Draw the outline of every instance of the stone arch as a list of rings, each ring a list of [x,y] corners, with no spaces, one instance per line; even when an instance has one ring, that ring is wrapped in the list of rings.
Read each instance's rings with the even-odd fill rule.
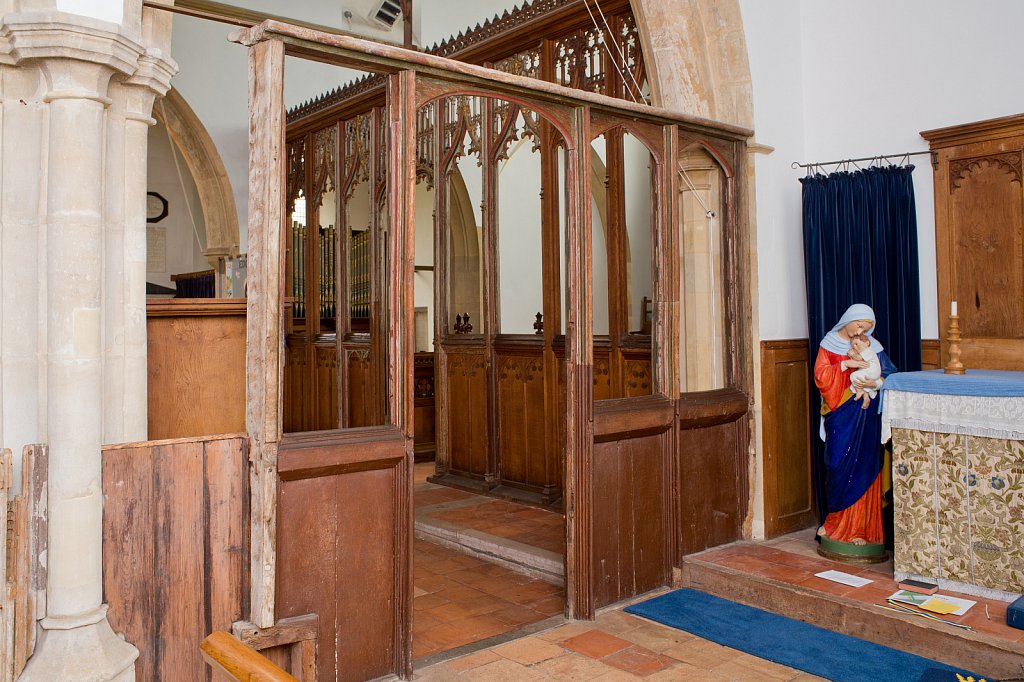
[[[753,124],[752,86],[739,0],[630,0],[641,39],[654,104],[672,110],[705,117],[750,128]]]
[[[179,92],[171,88],[163,99],[156,103],[153,110],[154,117],[165,126],[194,180],[198,193],[205,224],[206,249],[204,255],[214,263],[218,257],[238,256],[239,246],[239,229],[238,216],[229,177],[219,153],[206,128]]]

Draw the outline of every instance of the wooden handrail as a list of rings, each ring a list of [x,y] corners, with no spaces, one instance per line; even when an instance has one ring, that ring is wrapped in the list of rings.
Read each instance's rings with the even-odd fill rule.
[[[258,652],[225,631],[215,631],[201,642],[200,647],[203,656],[209,665],[239,682],[300,682],[295,677],[273,663]]]

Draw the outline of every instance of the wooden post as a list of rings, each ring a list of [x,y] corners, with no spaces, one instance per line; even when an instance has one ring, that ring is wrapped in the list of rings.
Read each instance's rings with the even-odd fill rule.
[[[434,310],[435,396],[448,396],[448,384],[447,353],[445,343],[450,323],[449,282],[451,262],[450,245],[450,195],[449,174],[455,161],[449,162],[445,142],[445,129],[448,122],[448,100],[442,96],[432,104],[435,108],[433,150],[434,198],[434,300]],[[435,403],[436,413],[435,475],[443,476],[447,473],[450,461],[449,420],[449,404],[447,399],[437,399]]]
[[[602,294],[607,295],[609,336],[610,344],[609,375],[611,396],[620,398],[626,395],[624,360],[622,356],[621,342],[623,337],[629,333],[631,321],[629,316],[630,272],[627,266],[627,256],[629,241],[626,224],[625,205],[624,148],[624,130],[621,126],[613,128],[605,133],[606,158],[607,216],[607,280],[610,288]]]
[[[568,213],[567,217],[566,276],[568,295],[568,317],[566,335],[566,503],[565,508],[567,531],[566,562],[566,595],[568,616],[573,619],[593,619],[595,614],[593,585],[592,504],[593,425],[592,256],[590,170],[590,111],[588,105],[574,109],[572,139],[567,141],[569,152],[566,175]]]
[[[284,64],[284,46],[280,40],[263,40],[251,45],[249,52],[249,239],[246,370],[246,428],[251,441],[250,460],[251,499],[251,592],[250,621],[261,628],[274,625],[275,607],[277,455],[281,437],[283,354],[282,308],[284,276],[283,241],[285,216],[285,110],[283,94]]]
[[[499,445],[498,438],[498,408],[495,352],[494,347],[495,337],[499,330],[499,314],[500,308],[498,234],[498,194],[497,161],[493,158],[495,141],[494,110],[495,101],[492,97],[480,97],[480,146],[482,201],[481,255],[483,268],[483,304],[481,326],[485,347],[486,401],[488,418],[487,459],[484,481],[489,488],[499,485],[498,472]]]
[[[662,158],[654,172],[652,218],[655,262],[653,288],[654,301],[652,339],[652,392],[656,395],[664,395],[675,403],[680,396],[681,308],[681,265],[678,166],[678,128],[673,125],[662,126]],[[665,490],[668,550],[674,566],[679,557],[677,524],[679,517],[678,464],[676,455],[679,430],[677,417],[668,436],[668,453],[665,463]]]
[[[399,474],[404,479],[398,484],[408,493],[396,500],[397,546],[405,546],[405,565],[396,572],[395,672],[405,678],[412,678],[413,523],[413,494],[412,469],[414,454],[414,275],[416,151],[415,118],[416,72],[404,71],[388,76],[387,122],[390,132],[388,159],[388,188],[389,216],[388,245],[391,263],[387,305],[388,335],[387,357],[389,413],[393,422],[405,435],[406,461]]]

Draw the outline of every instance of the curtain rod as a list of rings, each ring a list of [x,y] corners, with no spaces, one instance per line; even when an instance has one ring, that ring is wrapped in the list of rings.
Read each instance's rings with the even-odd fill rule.
[[[879,161],[891,159],[902,159],[926,154],[931,156],[933,168],[937,169],[938,163],[938,156],[937,152],[931,151],[917,151],[898,154],[880,155],[869,157],[853,158],[834,161],[809,163],[805,164],[794,161],[791,165],[792,169],[818,167],[832,165],[838,165],[854,163],[862,161]]]

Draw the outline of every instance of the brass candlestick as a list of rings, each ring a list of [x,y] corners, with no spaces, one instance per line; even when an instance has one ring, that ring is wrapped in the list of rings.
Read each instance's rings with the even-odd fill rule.
[[[948,350],[949,360],[944,370],[944,373],[961,375],[965,374],[965,368],[960,359],[961,355],[961,350],[960,345],[961,337],[957,315],[951,315],[949,319],[949,325],[947,339],[949,345]]]

